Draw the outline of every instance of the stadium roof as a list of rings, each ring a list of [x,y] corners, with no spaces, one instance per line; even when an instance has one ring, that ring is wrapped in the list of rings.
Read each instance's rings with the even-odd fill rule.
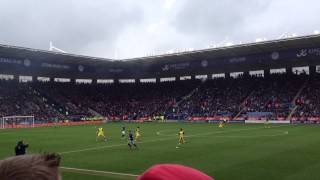
[[[39,76],[81,78],[130,78],[153,77],[163,77],[185,75],[191,75],[205,73],[213,73],[239,71],[245,71],[251,68],[258,69],[263,67],[270,68],[280,66],[291,66],[285,63],[293,63],[293,61],[270,62],[270,65],[265,62],[257,59],[266,59],[266,53],[275,52],[280,53],[280,57],[295,59],[295,55],[300,50],[304,48],[320,48],[320,35],[309,35],[311,36],[296,37],[292,38],[268,41],[208,49],[161,55],[127,59],[117,60],[64,53],[35,49],[4,45],[0,45],[0,64],[3,65],[0,69],[2,73],[13,74],[26,74],[35,76]],[[299,63],[304,62],[314,64],[316,62],[314,55],[311,61],[299,61]],[[295,61],[292,65],[296,65],[298,61]],[[292,54],[289,58],[289,52]]]
[[[175,53],[162,55],[158,55],[138,58],[134,58],[124,59],[124,61],[129,61],[136,60],[142,62],[146,62],[151,63],[149,62],[159,61],[163,59],[182,60],[189,60],[210,59],[219,58],[227,56],[238,56],[250,54],[254,54],[266,52],[286,50],[295,48],[308,47],[316,47],[320,45],[320,35],[310,35],[308,36],[294,37],[290,38],[275,40],[266,41],[251,43],[235,45],[223,47],[198,50]]]
[[[8,57],[12,57],[16,59],[22,59],[27,58],[41,60],[49,61],[53,61],[56,63],[66,63],[66,61],[69,63],[83,63],[87,62],[92,63],[98,63],[102,61],[104,62],[107,61],[112,61],[112,59],[101,58],[97,57],[93,57],[81,55],[51,51],[36,49],[21,47],[16,46],[4,45],[0,44],[0,55]]]

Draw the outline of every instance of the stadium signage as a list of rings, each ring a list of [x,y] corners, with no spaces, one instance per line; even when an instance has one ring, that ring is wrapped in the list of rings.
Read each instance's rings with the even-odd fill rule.
[[[23,62],[24,66],[29,67],[31,65],[31,61],[29,59],[25,59]]]
[[[85,71],[84,70],[84,66],[82,65],[78,65],[78,70],[81,72]]]
[[[167,64],[162,67],[162,71],[176,70],[185,69],[189,67],[190,65],[190,63],[188,62],[184,63],[172,64]]]
[[[271,59],[274,60],[278,60],[280,56],[279,52],[273,52],[271,55]]]
[[[42,62],[41,67],[51,68],[60,69],[70,69],[70,66],[66,65],[58,64],[43,63]]]
[[[245,62],[246,61],[246,57],[240,57],[238,58],[233,58],[229,59],[229,62],[232,63],[238,63]]]
[[[208,61],[207,60],[203,60],[202,62],[201,60],[201,66],[203,67],[207,67],[208,65]]]
[[[21,60],[8,58],[0,58],[0,63],[12,64],[23,65],[27,67],[31,66],[31,61],[28,59]]]
[[[23,64],[23,61],[21,60],[6,58],[0,58],[0,63],[15,64],[19,64],[19,65]]]
[[[320,66],[316,66],[316,72],[319,73],[320,73]]]
[[[124,71],[123,69],[109,69],[109,72],[112,73],[120,73]]]
[[[310,55],[320,56],[320,48],[311,48],[309,49],[302,49],[295,55],[299,58],[302,58],[307,56]]]
[[[245,123],[248,124],[264,124],[268,121],[265,120],[245,120]],[[267,122],[274,124],[290,124],[290,120],[271,120]]]

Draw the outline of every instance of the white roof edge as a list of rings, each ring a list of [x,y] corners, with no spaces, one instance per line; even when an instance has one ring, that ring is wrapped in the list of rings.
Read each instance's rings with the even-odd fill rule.
[[[114,61],[114,59],[110,59],[106,58],[98,57],[89,56],[76,54],[68,53],[59,52],[46,50],[32,48],[24,47],[19,46],[11,45],[0,44],[0,47],[10,48],[24,50],[36,52],[40,52],[52,54],[62,55],[75,57],[84,58],[95,60],[101,60],[110,61]]]
[[[175,56],[192,54],[197,53],[207,52],[212,51],[225,50],[234,48],[250,46],[267,44],[288,41],[303,39],[306,39],[316,37],[320,37],[320,35],[305,35],[307,36],[302,36],[286,38],[280,39],[270,40],[259,42],[255,42],[243,44],[237,44],[230,46],[221,47],[213,48],[209,48],[197,50],[180,52],[176,53],[166,54],[155,55],[151,56],[140,57],[134,58],[122,59],[120,60],[127,61],[136,60],[149,59],[165,57]]]
[[[243,44],[238,44],[230,46],[221,47],[213,48],[209,48],[197,50],[181,52],[168,54],[164,54],[149,56],[140,57],[123,59],[110,59],[106,58],[89,56],[83,55],[74,54],[70,53],[56,52],[46,50],[31,48],[23,47],[19,46],[11,45],[0,44],[0,47],[11,48],[19,49],[24,50],[36,52],[41,52],[45,53],[62,55],[75,57],[91,59],[92,60],[113,61],[127,61],[138,60],[149,59],[165,57],[175,56],[192,54],[212,51],[225,50],[234,48],[250,46],[267,44],[280,42],[289,41],[295,40],[312,38],[316,37],[320,37],[320,35],[305,35],[307,36],[302,36],[294,37],[279,39],[265,41],[259,42],[255,42]]]

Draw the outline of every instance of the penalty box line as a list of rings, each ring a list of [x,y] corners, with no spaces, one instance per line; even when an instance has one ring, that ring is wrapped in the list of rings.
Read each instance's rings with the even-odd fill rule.
[[[62,155],[65,154],[69,154],[73,153],[89,151],[102,149],[109,148],[117,147],[126,145],[128,144],[117,144],[113,145],[109,145],[105,146],[95,147],[88,148],[75,150],[71,151],[66,151],[58,153]],[[264,127],[260,128],[250,128],[235,130],[222,131],[216,132],[204,133],[192,135],[186,136],[184,137],[192,137],[205,136],[209,135],[225,133],[229,132],[233,132],[246,131],[250,130],[265,129]],[[175,137],[172,137],[168,138],[158,139],[140,142],[137,143],[139,144],[150,143],[154,142],[170,140],[176,139]],[[290,125],[280,125],[282,126],[272,127],[274,128],[285,127]]]

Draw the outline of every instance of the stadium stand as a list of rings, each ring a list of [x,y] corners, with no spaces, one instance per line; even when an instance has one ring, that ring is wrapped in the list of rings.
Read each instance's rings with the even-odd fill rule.
[[[277,119],[281,119],[283,120],[289,115],[292,104],[291,103],[301,86],[307,78],[303,75],[290,75],[277,74],[264,78],[260,78],[260,80],[255,81],[255,87],[250,96],[246,100],[244,104],[244,110],[242,116],[249,118],[262,119],[260,118]]]
[[[191,120],[220,121],[225,119],[238,121],[251,120],[277,120],[306,121],[316,121],[320,123],[320,88],[319,79],[320,35],[311,35],[286,39],[237,45],[225,47],[129,59],[116,60],[62,53],[5,45],[0,45],[0,112],[0,116],[34,116],[37,122],[77,121],[93,119],[124,120],[136,120],[140,121],[156,119],[177,120]],[[262,71],[262,74],[253,74],[254,71]],[[78,82],[93,82],[88,84]]]
[[[38,83],[34,86],[41,92],[52,98],[56,102],[67,111],[69,116],[89,116],[98,115],[105,116],[111,119],[135,120],[140,119],[149,119],[153,116],[159,114],[164,114],[166,110],[183,96],[189,92],[193,86],[186,82],[175,83],[171,82],[158,84],[150,83],[135,85],[137,84],[119,84],[115,85],[95,84],[90,85],[84,84],[79,84],[75,85],[70,83]]]
[[[308,78],[308,83],[306,87],[304,89],[299,97],[294,102],[297,107],[297,109],[294,113],[293,117],[291,118],[294,120],[300,119],[304,121],[308,119],[308,118],[312,120],[318,120],[318,119],[320,115],[320,80],[319,82],[320,77],[319,74],[318,74]]]
[[[0,115],[2,116],[20,115],[22,116],[31,114],[37,117],[37,120],[42,121],[51,121],[55,119],[64,119],[64,116],[48,103],[46,99],[41,98],[40,94],[33,90],[31,86],[28,84],[11,81],[0,81]]]
[[[319,75],[308,76],[303,74],[299,75],[275,74],[267,77],[247,76],[243,76],[236,78],[223,78],[208,80],[204,82],[195,80],[187,81],[156,83],[120,84],[82,84],[49,82],[19,83],[15,81],[0,81],[0,101],[1,99],[0,112],[1,116],[16,115],[34,115],[37,120],[48,122],[60,119],[68,119],[79,120],[87,117],[99,115],[116,120],[146,120],[151,119],[155,116],[164,115],[166,119],[184,120],[209,118],[218,120],[222,118],[235,119],[274,119],[283,120],[287,118],[296,105],[292,118],[315,118],[320,116]],[[299,90],[304,84],[305,86],[300,95],[296,97]]]

